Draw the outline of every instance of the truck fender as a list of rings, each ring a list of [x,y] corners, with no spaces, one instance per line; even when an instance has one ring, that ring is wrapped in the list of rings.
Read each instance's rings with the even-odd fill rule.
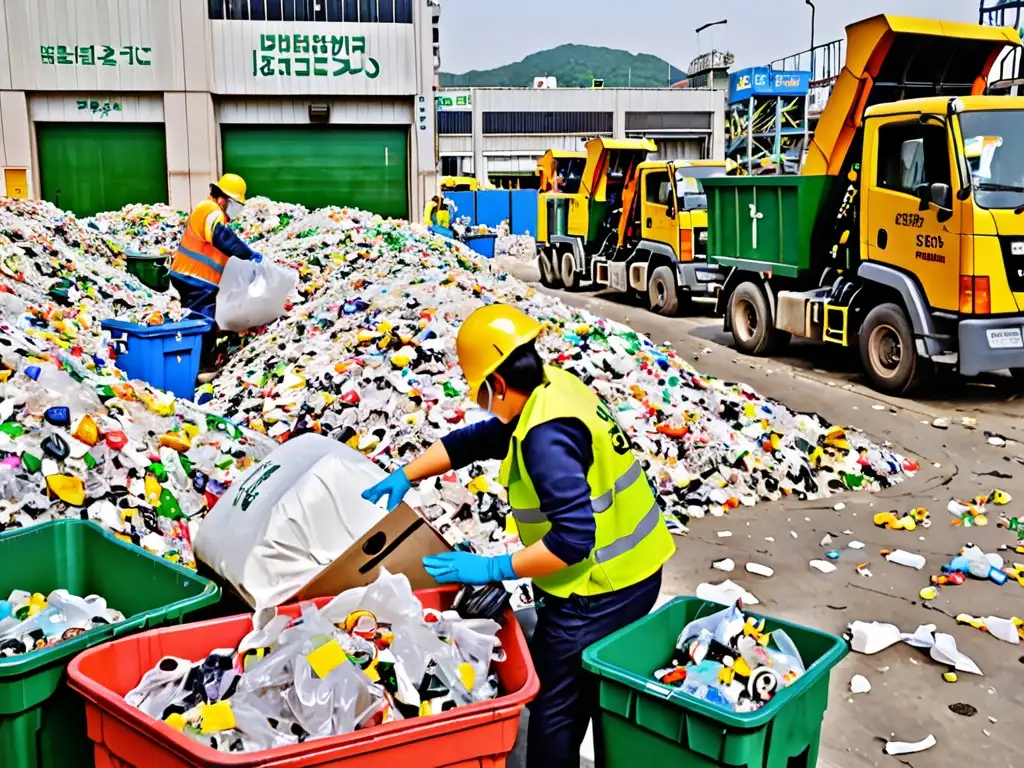
[[[866,283],[876,283],[895,290],[899,293],[915,336],[919,338],[919,355],[924,348],[924,356],[929,357],[943,353],[941,343],[935,338],[938,334],[923,291],[911,276],[890,266],[872,262],[862,262],[857,271],[857,276]]]
[[[670,266],[676,262],[677,258],[671,247],[663,243],[645,240],[641,240],[630,259],[629,264],[630,287],[638,291],[645,292],[649,289],[647,283],[654,268],[661,266]],[[633,280],[634,267],[642,264],[643,284]]]
[[[728,307],[731,294],[737,286],[744,282],[751,282],[761,287],[767,299],[773,322],[776,314],[776,303],[774,294],[767,280],[761,273],[748,270],[742,270],[733,266],[729,272],[718,295],[716,306],[716,313],[723,315],[723,330],[727,332],[732,330]]]

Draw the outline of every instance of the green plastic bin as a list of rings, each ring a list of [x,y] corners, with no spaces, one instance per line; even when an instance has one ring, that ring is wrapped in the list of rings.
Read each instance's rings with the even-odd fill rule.
[[[170,276],[166,261],[166,256],[144,254],[133,251],[125,251],[127,271],[138,278],[143,284],[155,291],[166,292],[170,286]]]
[[[185,614],[217,602],[221,589],[187,569],[119,540],[91,522],[66,519],[0,535],[0,600],[17,588],[45,594],[62,587],[79,596],[98,594],[127,617],[123,623],[93,629],[70,641],[24,655],[0,659],[0,764],[5,768],[61,768],[92,765],[92,745],[86,735],[84,702],[66,686],[66,666],[78,652],[129,633],[180,622]]]
[[[690,768],[730,767],[757,768],[814,768],[817,764],[821,725],[827,704],[830,671],[849,651],[841,637],[766,617],[766,630],[785,629],[802,655],[807,672],[758,711],[741,714],[722,709],[654,681],[653,672],[669,663],[680,632],[688,622],[725,608],[696,598],[680,596],[653,613],[586,649],[583,658],[584,669],[599,678],[599,713],[595,726],[595,744],[599,760],[608,768],[635,768],[639,765],[678,765]]]

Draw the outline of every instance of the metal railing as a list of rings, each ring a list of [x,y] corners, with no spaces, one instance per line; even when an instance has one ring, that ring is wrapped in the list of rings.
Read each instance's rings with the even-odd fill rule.
[[[1024,0],[980,0],[979,9],[979,24],[986,26],[1007,27],[1020,30],[1022,26],[1022,17],[1024,17]],[[1016,47],[1007,50],[1001,55],[994,66],[990,81],[1002,82],[1024,79],[1024,59],[1020,48]],[[1015,90],[1020,86],[1014,85]]]

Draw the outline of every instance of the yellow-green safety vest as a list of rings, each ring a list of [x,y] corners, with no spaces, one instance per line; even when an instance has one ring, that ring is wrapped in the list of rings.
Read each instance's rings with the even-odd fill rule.
[[[507,489],[510,506],[523,544],[528,546],[539,540],[551,529],[525,465],[521,447],[528,432],[534,427],[557,418],[576,418],[589,429],[593,451],[593,461],[587,476],[596,524],[595,547],[584,561],[548,576],[534,579],[535,586],[556,597],[588,596],[612,592],[640,582],[656,573],[675,551],[675,545],[642,467],[633,454],[629,441],[608,407],[590,388],[570,373],[549,366],[545,368],[546,381],[534,391],[525,406],[511,440],[509,452],[501,466],[500,480]]]

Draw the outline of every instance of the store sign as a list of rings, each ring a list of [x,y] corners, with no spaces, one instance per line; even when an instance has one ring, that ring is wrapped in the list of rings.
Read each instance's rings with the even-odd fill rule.
[[[312,77],[319,78],[353,76],[362,76],[372,81],[381,75],[381,64],[367,51],[367,40],[365,36],[330,35],[320,34],[265,34],[260,34],[259,47],[252,50],[252,73],[254,77]]]
[[[758,96],[801,96],[808,94],[810,82],[810,73],[805,71],[778,71],[763,67],[745,69],[730,75],[730,87],[729,102],[734,103]]]
[[[101,102],[97,100],[78,100],[76,103],[78,111],[89,111],[95,119],[102,120],[114,114],[123,113],[122,103],[116,101],[112,102],[108,101]]]
[[[436,108],[440,111],[467,111],[472,109],[472,93],[468,91],[467,92],[451,93],[444,93],[436,96]]]
[[[40,45],[40,60],[43,65],[64,66],[148,67],[152,65],[151,58],[152,48],[128,45],[118,47],[107,45]]]

